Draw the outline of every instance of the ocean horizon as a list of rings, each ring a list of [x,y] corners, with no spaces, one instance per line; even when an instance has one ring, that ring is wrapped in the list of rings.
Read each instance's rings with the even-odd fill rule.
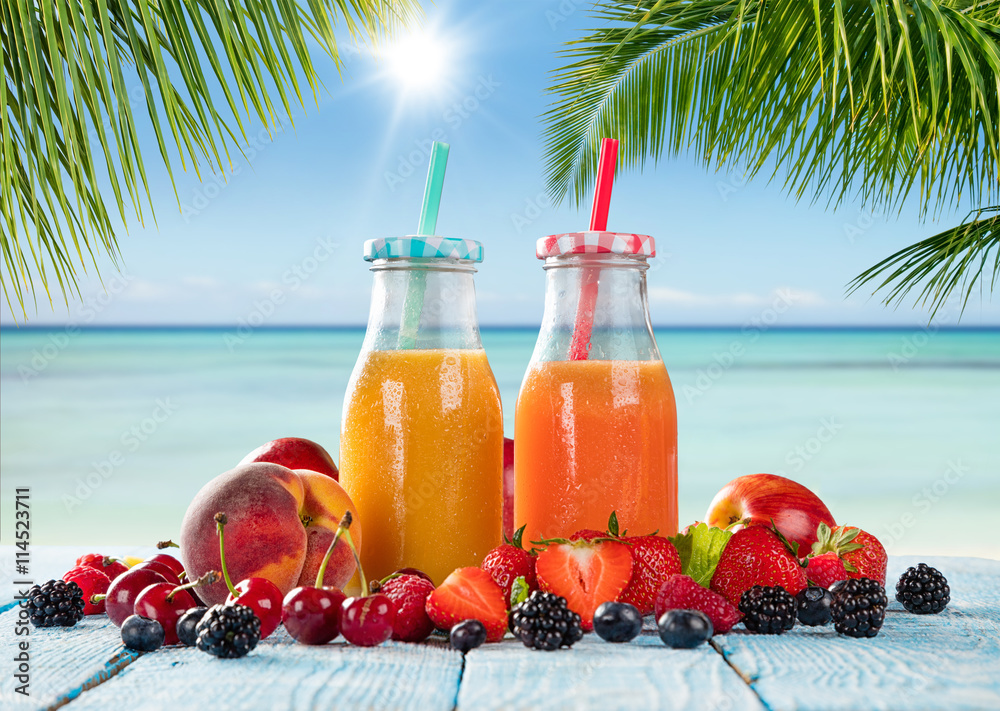
[[[734,477],[760,471],[786,475],[810,487],[823,498],[839,523],[857,525],[880,537],[890,553],[1000,556],[992,526],[1000,496],[1000,449],[995,447],[1000,397],[1000,326],[740,326],[655,326],[657,341],[673,383],[679,410],[680,525],[701,519],[715,492]],[[34,544],[136,545],[176,537],[187,504],[202,485],[268,439],[298,435],[319,441],[338,459],[340,416],[344,392],[364,335],[364,325],[306,325],[239,328],[235,325],[42,325],[0,326],[0,461],[3,516],[12,516],[12,489],[31,487]],[[506,433],[513,433],[514,402],[539,329],[528,325],[482,325],[482,340],[502,394]]]

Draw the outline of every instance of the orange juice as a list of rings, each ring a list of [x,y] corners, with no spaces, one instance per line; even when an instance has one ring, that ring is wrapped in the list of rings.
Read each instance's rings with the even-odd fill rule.
[[[663,361],[588,360],[535,362],[526,374],[517,403],[515,423],[515,527],[526,524],[524,540],[568,536],[582,528],[605,530],[610,512],[616,511],[621,528],[637,535],[652,533],[675,535],[677,526],[677,432],[675,398]]]
[[[362,355],[350,382],[345,402],[341,441],[340,481],[356,506],[366,534],[360,557],[369,581],[380,579],[402,567],[415,567],[425,572],[439,585],[456,567],[477,566],[488,551],[501,542],[502,473],[503,428],[499,391],[483,349],[415,349],[411,350],[374,350]]]

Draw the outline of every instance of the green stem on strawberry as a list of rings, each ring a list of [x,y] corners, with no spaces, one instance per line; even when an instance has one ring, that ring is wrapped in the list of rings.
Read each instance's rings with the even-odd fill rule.
[[[230,578],[226,564],[224,544],[224,526],[228,523],[228,519],[225,513],[220,512],[215,515],[214,520],[216,521],[220,547],[220,561],[222,573],[227,588],[235,600],[240,596],[239,590],[237,591]]]
[[[331,543],[322,561],[317,576],[314,588],[322,588],[328,562],[331,557],[335,547],[342,535],[346,533],[352,523],[352,515],[348,509],[342,518]]]
[[[159,541],[156,545],[156,549],[162,550],[168,548],[181,548],[178,544],[169,539],[164,541]]]
[[[194,581],[176,587],[169,593],[165,597],[166,601],[170,602],[175,594],[180,591],[196,587],[210,585],[218,582],[222,575],[219,571],[209,570],[200,578]]]

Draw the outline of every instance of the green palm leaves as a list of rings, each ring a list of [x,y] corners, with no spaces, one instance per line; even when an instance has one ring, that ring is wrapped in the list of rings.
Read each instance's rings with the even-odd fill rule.
[[[150,199],[138,135],[140,121],[150,120],[167,170],[219,171],[231,164],[233,150],[253,120],[270,128],[296,104],[303,104],[303,87],[315,94],[319,85],[310,50],[317,45],[340,64],[336,37],[374,40],[414,18],[417,0],[234,0],[6,0],[0,4],[0,29],[5,77],[0,87],[0,108],[3,112],[0,205],[2,216],[3,294],[12,313],[26,313],[26,301],[35,301],[34,282],[39,281],[51,302],[50,285],[57,284],[64,299],[77,290],[77,271],[97,266],[97,251],[117,259],[115,219],[127,224],[133,215],[142,221]]]
[[[594,177],[598,136],[614,136],[623,140],[620,166],[634,167],[665,154],[692,150],[711,167],[745,166],[750,176],[763,172],[783,179],[785,189],[798,198],[828,195],[831,206],[858,197],[879,211],[900,210],[907,197],[916,199],[922,217],[955,208],[960,198],[985,207],[1000,200],[1000,3],[951,0],[778,0],[643,0],[636,2],[606,0],[597,6],[596,17],[603,26],[565,49],[566,64],[555,73],[551,89],[558,101],[545,116],[549,187],[553,193],[581,200]],[[987,263],[995,278],[1000,254],[1000,217],[983,209],[964,224],[892,256],[854,280],[853,290],[875,280],[877,288],[892,286],[885,302],[897,302],[919,286],[919,298],[935,309],[964,284],[966,300]]]

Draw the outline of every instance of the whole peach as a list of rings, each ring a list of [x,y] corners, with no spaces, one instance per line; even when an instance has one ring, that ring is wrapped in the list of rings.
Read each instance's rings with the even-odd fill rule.
[[[246,455],[240,463],[265,462],[279,464],[293,470],[304,469],[327,475],[335,480],[339,480],[339,470],[328,451],[317,443],[309,439],[294,437],[286,437],[267,442]]]
[[[321,560],[344,512],[349,509],[355,518],[350,532],[356,545],[361,546],[361,528],[354,505],[339,484],[328,476],[311,471],[296,472],[274,463],[251,463],[238,466],[208,482],[198,493],[189,506],[181,525],[180,548],[185,570],[193,580],[209,570],[221,570],[220,553],[215,514],[224,511],[228,520],[225,530],[226,563],[231,579],[236,583],[248,577],[262,577],[272,581],[285,594],[301,583],[303,571],[312,570],[312,584]],[[349,580],[354,570],[354,560],[343,555],[339,543],[325,574],[325,581]],[[224,603],[228,593],[223,581],[199,589],[199,595],[208,605]]]

